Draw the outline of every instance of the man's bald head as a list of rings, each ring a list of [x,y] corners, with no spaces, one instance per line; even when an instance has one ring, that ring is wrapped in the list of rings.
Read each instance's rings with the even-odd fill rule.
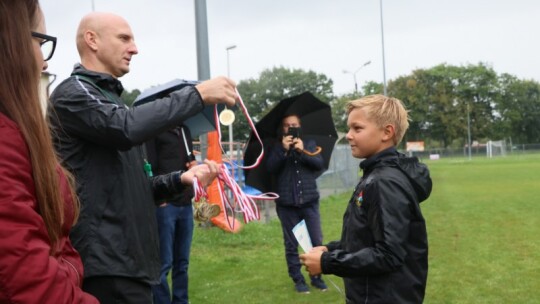
[[[96,33],[99,35],[115,24],[122,23],[129,26],[125,19],[117,15],[111,13],[101,12],[93,12],[84,16],[80,21],[76,36],[76,42],[78,51],[81,56],[81,52],[86,48],[85,37],[85,33],[89,31]]]
[[[133,55],[138,53],[131,28],[125,19],[117,15],[111,13],[97,12],[92,12],[81,19],[77,32],[76,41],[77,48],[81,59],[81,63],[88,69],[113,75],[115,77],[120,77],[129,71],[129,63]]]

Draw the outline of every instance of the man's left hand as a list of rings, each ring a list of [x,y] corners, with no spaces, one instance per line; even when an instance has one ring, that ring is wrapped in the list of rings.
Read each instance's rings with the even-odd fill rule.
[[[293,143],[294,149],[300,152],[304,150],[304,145],[302,139],[298,138],[294,138],[293,141]]]

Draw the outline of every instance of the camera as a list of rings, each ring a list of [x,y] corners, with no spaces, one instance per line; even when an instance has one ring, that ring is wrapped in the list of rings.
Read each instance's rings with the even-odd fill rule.
[[[300,136],[300,128],[296,127],[289,127],[286,136],[292,135],[291,136],[294,138],[299,138]]]

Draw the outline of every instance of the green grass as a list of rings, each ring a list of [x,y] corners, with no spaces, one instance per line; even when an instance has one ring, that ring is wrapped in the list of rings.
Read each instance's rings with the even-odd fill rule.
[[[434,190],[429,200],[423,204],[423,211],[427,222],[430,247],[428,285],[426,303],[540,303],[540,155],[527,155],[492,159],[448,160],[428,162],[434,182]]]
[[[491,159],[446,159],[427,162],[431,170],[434,186],[432,196],[421,205],[427,223],[430,248],[428,282],[425,303],[540,303],[540,155],[526,155]],[[226,233],[217,228],[196,228],[192,250],[190,266],[190,303],[344,303],[344,297],[332,283],[343,289],[341,277],[325,276],[330,289],[326,294],[313,289],[309,295],[295,293],[292,282],[287,274],[281,230],[278,219],[274,219],[269,223],[248,223],[239,234]],[[350,193],[327,198],[321,202],[321,214],[325,241],[339,238],[343,213]]]

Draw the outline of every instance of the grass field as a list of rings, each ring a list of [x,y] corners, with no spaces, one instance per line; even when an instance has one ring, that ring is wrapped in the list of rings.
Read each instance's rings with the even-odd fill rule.
[[[436,161],[426,161],[431,170],[434,186],[432,196],[421,206],[427,222],[430,249],[428,282],[425,303],[540,303],[540,155],[525,155],[488,159],[480,158],[470,161],[462,159],[444,159]],[[324,293],[312,289],[311,295],[296,294],[287,273],[279,221],[275,219],[268,223],[248,223],[239,234],[226,233],[216,228],[196,228],[195,232],[190,265],[190,303],[307,303],[344,303],[341,277],[325,276],[330,290]],[[341,229],[341,219],[350,193],[331,197],[320,202],[325,241],[338,239]]]

